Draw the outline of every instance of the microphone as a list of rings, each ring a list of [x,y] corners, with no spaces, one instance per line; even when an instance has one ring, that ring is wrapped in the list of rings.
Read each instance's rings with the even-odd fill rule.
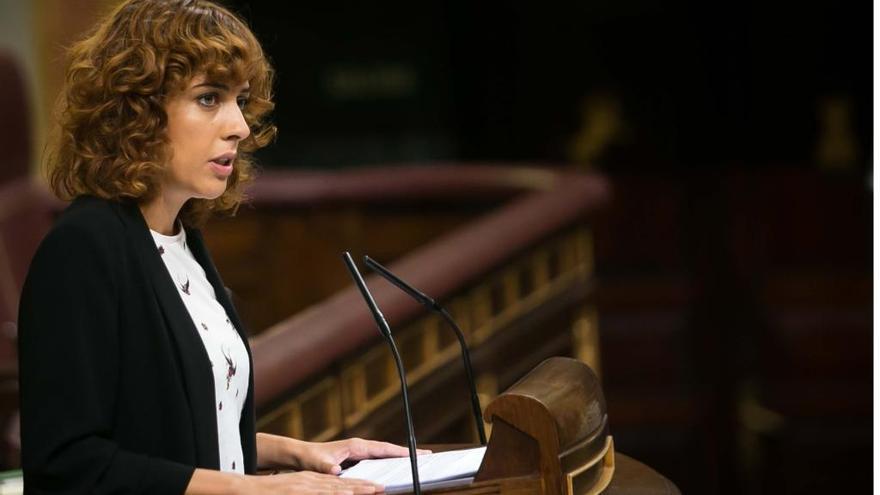
[[[481,444],[486,446],[487,442],[482,413],[477,394],[474,380],[469,351],[463,333],[449,313],[438,302],[406,283],[383,266],[366,255],[364,259],[368,267],[375,271],[430,310],[442,316],[454,331],[459,342],[460,347],[470,391],[473,412]]]
[[[418,468],[415,437],[404,369],[399,353],[388,324],[368,289],[349,252],[343,252],[343,258],[352,277],[373,316],[380,331],[388,343],[396,364],[401,384],[402,397],[407,424],[409,456],[411,465],[413,485],[413,491],[415,495],[421,495]]]

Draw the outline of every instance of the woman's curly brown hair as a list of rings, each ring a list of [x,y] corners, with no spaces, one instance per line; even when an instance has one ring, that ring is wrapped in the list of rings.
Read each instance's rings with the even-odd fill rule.
[[[204,74],[210,81],[250,82],[250,98],[242,111],[252,133],[239,143],[239,153],[225,192],[217,199],[190,199],[180,212],[180,218],[186,225],[199,226],[213,212],[234,213],[243,198],[243,186],[253,178],[254,170],[248,153],[267,145],[273,138],[277,129],[263,119],[274,106],[271,97],[273,70],[258,41],[245,23],[225,8],[205,0],[127,0],[120,5],[86,38],[69,49],[70,63],[60,101],[60,127],[47,156],[50,186],[57,196],[66,200],[82,195],[94,195],[105,199],[147,201],[157,195],[169,156],[166,134],[167,116],[163,106],[167,98],[181,91],[194,76]]]

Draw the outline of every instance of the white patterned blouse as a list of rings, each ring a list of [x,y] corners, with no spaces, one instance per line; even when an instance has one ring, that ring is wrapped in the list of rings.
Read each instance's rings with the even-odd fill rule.
[[[150,230],[158,250],[171,276],[201,338],[212,366],[217,418],[220,466],[222,471],[244,473],[244,465],[239,426],[242,411],[247,391],[250,370],[247,352],[243,343],[222,305],[218,302],[213,288],[207,279],[204,271],[187,246],[185,229],[178,225],[179,233],[170,237]]]

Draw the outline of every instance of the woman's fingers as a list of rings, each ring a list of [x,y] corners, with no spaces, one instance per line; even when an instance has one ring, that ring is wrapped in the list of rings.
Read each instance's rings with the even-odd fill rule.
[[[385,442],[365,440],[354,438],[349,440],[349,454],[351,459],[358,460],[372,458],[399,457],[405,457],[409,456],[409,451],[407,447],[397,445]],[[432,450],[422,449],[417,449],[417,455],[432,453]]]
[[[294,489],[295,493],[328,493],[371,494],[384,492],[384,486],[364,480],[343,478],[314,472],[302,471],[304,472],[288,473],[265,477],[261,477],[263,481],[270,482],[276,486]]]
[[[364,480],[343,478],[334,477],[337,482],[342,482],[343,489],[349,489],[356,494],[368,494],[384,492],[384,486]]]
[[[337,475],[341,473],[342,469],[340,464],[332,462],[324,462],[320,467],[320,472],[329,474],[333,475]]]

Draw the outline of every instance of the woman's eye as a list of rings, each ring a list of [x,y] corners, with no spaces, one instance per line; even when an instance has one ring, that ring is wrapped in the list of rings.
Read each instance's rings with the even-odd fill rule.
[[[196,99],[200,104],[204,106],[209,107],[215,106],[218,102],[218,96],[212,92],[207,94],[201,95]]]
[[[249,101],[248,98],[243,97],[237,99],[237,103],[239,107],[239,108],[243,110],[247,105]]]

